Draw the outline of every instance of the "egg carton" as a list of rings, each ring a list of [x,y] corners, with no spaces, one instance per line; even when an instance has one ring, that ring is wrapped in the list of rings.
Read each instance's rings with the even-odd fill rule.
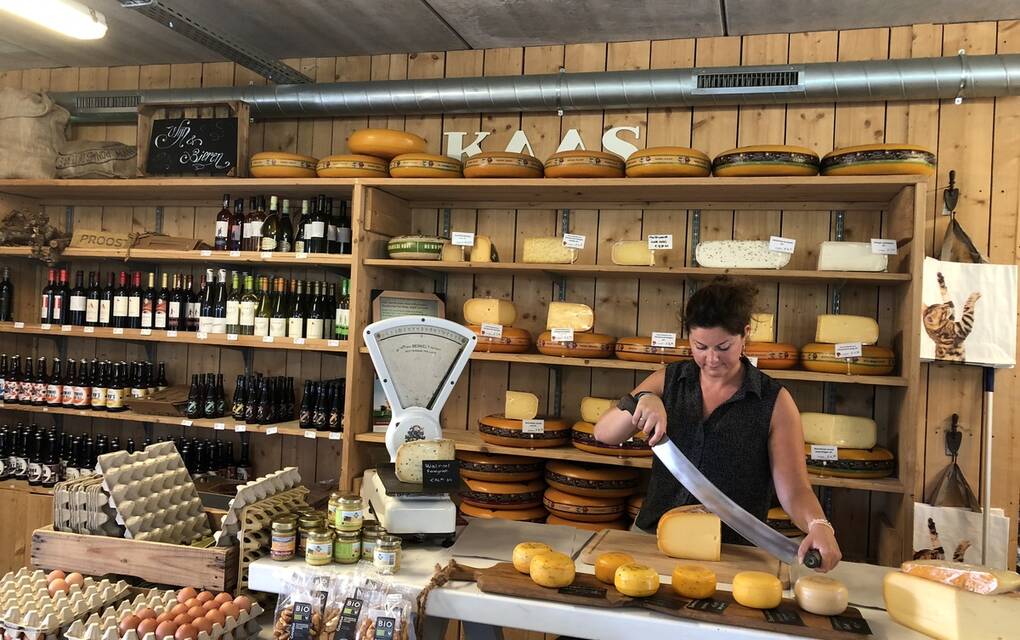
[[[170,590],[164,591],[153,590],[139,595],[132,599],[123,601],[115,607],[108,607],[100,613],[94,613],[86,619],[80,619],[71,624],[64,634],[65,638],[81,640],[87,637],[102,638],[111,629],[118,633],[115,637],[119,638],[119,622],[125,616],[145,608],[152,608],[158,615],[178,604],[175,591]]]
[[[119,620],[129,611],[135,611],[147,605],[142,605],[135,608],[118,609],[118,613],[104,612],[103,616],[93,616],[86,621],[79,621],[71,625],[64,634],[64,639],[73,640],[172,640],[172,636],[157,639],[156,633],[151,632],[140,636],[135,630],[130,630],[121,636],[119,629]],[[200,632],[196,640],[245,640],[256,637],[260,634],[261,628],[258,618],[265,610],[254,600],[248,612],[242,611],[237,618],[228,617],[223,625],[214,624],[211,632]],[[165,606],[169,607],[176,604],[175,600]],[[159,613],[161,612],[155,607],[151,607]]]
[[[0,584],[0,621],[9,639],[24,638],[28,640],[46,640],[57,635],[75,621],[85,617],[122,598],[129,592],[129,586],[125,581],[113,582],[105,579],[98,582],[91,578],[85,578],[82,585],[72,585],[67,593],[59,592],[52,597],[48,594],[46,575],[40,571],[30,572],[23,570],[16,574],[8,574]]]
[[[55,530],[84,534],[114,537],[123,537],[125,528],[116,522],[116,511],[109,506],[110,497],[102,485],[103,477],[94,475],[87,477],[70,480],[57,484],[54,491],[53,521]]]
[[[247,592],[249,569],[251,563],[270,554],[272,521],[284,515],[295,513],[298,508],[308,506],[306,501],[309,490],[305,487],[299,486],[248,506],[242,509],[240,518],[241,530],[238,535],[239,546],[238,563],[238,591]]]
[[[116,522],[125,527],[125,538],[180,544],[189,544],[212,534],[204,509],[195,486],[173,442],[163,442],[147,446],[144,450],[131,453],[120,451],[105,454],[99,457],[97,467],[103,476],[103,486],[110,495],[109,505],[117,511]]]
[[[217,547],[228,547],[237,542],[237,535],[240,530],[240,514],[244,507],[266,499],[280,493],[292,489],[300,484],[301,480],[299,470],[295,467],[288,467],[256,479],[238,487],[236,496],[228,504],[227,512],[222,519],[221,530],[215,534]]]

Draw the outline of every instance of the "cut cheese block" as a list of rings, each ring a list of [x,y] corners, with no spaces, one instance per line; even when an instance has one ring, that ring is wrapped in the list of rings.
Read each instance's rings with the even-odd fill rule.
[[[562,553],[552,551],[544,553],[537,554],[532,558],[529,571],[531,579],[540,586],[551,588],[562,588],[568,586],[573,582],[575,575],[575,565],[571,557]]]
[[[531,561],[537,554],[554,551],[549,545],[539,542],[521,542],[514,547],[512,554],[512,562],[515,569],[520,572],[525,574],[529,574]]]
[[[847,609],[849,595],[847,587],[837,580],[824,576],[806,575],[799,578],[795,584],[794,590],[797,603],[800,608],[816,615],[831,616],[842,614]]]
[[[540,506],[545,485],[540,479],[522,483],[512,482],[493,482],[471,479],[463,479],[467,490],[462,490],[460,495],[463,502],[475,506],[498,510],[507,509],[528,509]]]
[[[819,170],[819,157],[813,150],[803,147],[787,145],[751,145],[728,150],[719,154],[713,161],[713,174],[720,177],[743,176],[803,176],[816,175]]]
[[[470,258],[470,262],[481,262],[485,263],[498,261],[498,255],[495,248],[492,243],[490,237],[485,235],[476,235],[474,244],[471,249]]]
[[[584,304],[561,302],[549,302],[546,329],[571,329],[575,332],[588,332],[594,327],[594,315],[591,307]]]
[[[543,163],[532,156],[523,153],[501,152],[492,152],[483,152],[467,158],[464,162],[464,177],[469,178],[542,178],[544,174]]]
[[[978,565],[944,560],[911,560],[903,563],[900,568],[904,573],[949,585],[974,593],[986,595],[996,595],[1020,590],[1020,576],[1017,572],[990,568]]]
[[[533,480],[542,477],[544,470],[544,460],[520,456],[499,455],[465,451],[459,451],[457,455],[460,475],[465,478],[475,479],[496,482],[512,482]]]
[[[528,351],[531,343],[530,333],[523,329],[504,326],[501,337],[482,336],[482,329],[481,325],[468,325],[466,327],[479,336],[474,351],[498,353],[522,353]]]
[[[711,160],[705,153],[691,148],[668,146],[658,146],[636,151],[629,156],[626,161],[626,175],[633,178],[648,177],[704,177],[709,175],[711,170]]]
[[[801,417],[805,442],[810,444],[825,445],[857,449],[872,449],[877,443],[877,424],[871,418],[812,412],[802,412]]]
[[[536,342],[536,347],[539,352],[546,355],[567,357],[590,358],[608,358],[614,354],[615,338],[609,335],[593,333],[574,333],[574,341],[566,342],[553,341],[551,331],[541,333]]]
[[[577,259],[577,250],[563,246],[563,237],[547,237],[525,238],[522,257],[522,262],[527,263],[550,264],[573,264]]]
[[[619,359],[629,361],[661,363],[669,363],[692,359],[692,352],[687,340],[678,337],[675,347],[668,347],[652,346],[651,337],[637,336],[621,338],[616,341],[615,356]]]
[[[891,373],[895,366],[895,354],[890,348],[879,346],[864,346],[862,350],[862,357],[848,359],[836,358],[833,344],[810,343],[801,349],[801,364],[805,370],[826,373],[836,373],[852,375],[885,375]]]
[[[618,530],[625,530],[629,529],[627,521],[622,519],[617,521],[592,523],[569,520],[552,514],[550,514],[546,520],[546,524],[570,526],[580,529],[590,531],[600,531],[605,529]]]
[[[618,567],[614,577],[614,585],[619,592],[629,597],[647,597],[653,595],[659,590],[660,580],[658,573],[649,566],[636,563],[628,563]]]
[[[605,398],[601,398],[586,396],[581,400],[580,411],[582,421],[590,423],[597,423],[603,414],[610,409],[616,406],[616,400]]]
[[[860,449],[838,448],[838,461],[820,460],[813,460],[811,454],[811,444],[804,444],[805,455],[808,472],[821,477],[836,477],[873,479],[891,476],[896,470],[895,458],[891,451],[880,447],[875,447],[871,449]]]
[[[622,552],[607,552],[601,554],[595,559],[594,570],[596,578],[600,581],[607,584],[614,584],[616,570],[619,566],[634,562],[633,556]]]
[[[420,260],[439,260],[442,255],[444,245],[448,242],[446,239],[432,236],[414,235],[394,237],[387,242],[387,251],[390,258],[395,259]]]
[[[249,163],[249,172],[251,177],[262,178],[315,178],[318,159],[308,156],[283,152],[260,152],[251,156]]]
[[[747,339],[752,342],[763,342],[768,343],[775,342],[775,318],[774,314],[768,313],[753,313],[751,317],[750,328],[750,333]]]
[[[658,523],[656,532],[657,544],[660,551],[668,556],[675,558],[718,562],[721,557],[721,521],[718,516],[707,511],[700,505],[689,505],[675,508],[663,514]]]
[[[422,460],[455,460],[455,444],[453,440],[447,439],[439,439],[437,440],[422,440],[406,442],[398,448],[395,465],[395,475],[401,482],[422,484]]]
[[[655,251],[649,249],[647,240],[623,240],[615,242],[612,246],[611,255],[612,262],[617,265],[628,266],[655,266]]]
[[[526,509],[491,509],[475,506],[462,502],[459,507],[461,514],[465,516],[483,519],[488,519],[503,520],[521,522],[529,522],[544,523],[549,514],[543,506]]]
[[[537,416],[539,405],[539,398],[534,394],[526,392],[520,392],[507,390],[505,398],[505,410],[504,415],[506,418],[519,420],[532,420]]]
[[[870,242],[823,241],[819,248],[817,270],[822,271],[881,272],[886,271],[888,267],[888,255],[874,253]]]
[[[466,262],[465,253],[465,247],[451,244],[444,244],[441,253],[441,261],[446,262]]]
[[[414,153],[424,153],[427,149],[427,141],[412,133],[387,129],[361,129],[352,133],[348,139],[348,147],[352,153],[378,157],[388,160],[403,154]]]
[[[798,537],[804,534],[794,525],[789,515],[780,507],[774,507],[768,510],[766,521],[766,525],[788,537]]]
[[[380,158],[364,155],[332,155],[319,160],[316,167],[318,177],[333,178],[378,177],[384,178],[389,176],[388,169],[388,162]]]
[[[645,494],[635,494],[637,495],[630,496],[627,501],[627,513],[632,518],[637,518],[643,505]]]
[[[392,177],[401,178],[462,178],[462,167],[459,161],[447,156],[424,153],[408,153],[394,157],[389,164],[389,172]]]
[[[782,343],[768,342],[746,342],[744,353],[747,357],[757,358],[755,367],[762,370],[775,369],[791,369],[798,363],[800,352],[794,345]]]
[[[622,457],[649,457],[653,454],[647,443],[647,435],[642,432],[638,431],[629,439],[617,445],[613,445],[600,442],[594,437],[594,424],[586,421],[577,421],[572,428],[572,443],[575,448],[584,451],[604,455]]]
[[[861,316],[838,314],[824,314],[817,317],[815,342],[835,344],[859,342],[864,345],[873,345],[877,343],[879,336],[879,327],[877,321],[873,318]]]
[[[1007,595],[982,595],[901,572],[889,572],[883,579],[883,596],[886,610],[892,619],[902,625],[938,640],[1005,640],[1016,637],[1020,628],[1020,598]]]
[[[780,269],[786,266],[790,261],[792,254],[769,250],[769,241],[749,240],[718,240],[700,242],[697,246],[695,251],[696,261],[699,266],[709,268],[774,269]]]
[[[705,599],[713,596],[717,588],[717,576],[713,571],[701,565],[678,564],[672,573],[672,587],[675,592],[682,597],[696,599]]]
[[[775,609],[782,601],[782,584],[778,577],[768,573],[757,571],[743,571],[735,575],[732,582],[732,596],[737,603],[749,608],[758,609]]]
[[[890,143],[881,143],[840,148],[835,149],[824,156],[821,161],[821,171],[823,175],[933,175],[936,170],[937,162],[935,154],[923,147],[914,145]]]
[[[516,307],[511,301],[492,298],[471,298],[464,303],[463,312],[466,323],[478,325],[488,323],[508,326],[513,324],[517,317]]]
[[[624,498],[601,498],[573,495],[552,487],[545,491],[543,499],[544,506],[550,513],[565,519],[584,522],[601,522],[617,520],[624,516],[625,510]]]
[[[599,151],[574,150],[554,153],[546,161],[544,165],[544,173],[546,178],[613,178],[624,177],[625,164],[623,160],[615,154]]]
[[[524,433],[522,420],[508,419],[501,415],[491,415],[479,419],[479,436],[485,443],[503,446],[525,448],[544,448],[560,446],[567,444],[570,438],[570,425],[562,419],[544,418],[544,431],[540,433]]]
[[[624,498],[638,491],[639,475],[636,470],[598,465],[552,461],[546,465],[545,479],[549,486],[574,495],[601,498]],[[620,514],[623,514],[623,500],[620,500]]]

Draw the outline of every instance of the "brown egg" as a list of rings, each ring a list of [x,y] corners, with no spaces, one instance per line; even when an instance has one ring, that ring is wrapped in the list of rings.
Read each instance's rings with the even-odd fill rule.
[[[221,592],[215,596],[214,600],[217,604],[221,604],[235,600],[231,594],[225,592]]]
[[[217,609],[218,610],[212,610],[208,612],[205,617],[207,619],[211,622],[215,624],[220,624],[221,626],[225,624],[226,618],[223,612]]]
[[[182,613],[175,617],[172,622],[176,625],[179,626],[183,624],[189,624],[193,621],[193,617],[186,613]]]
[[[194,640],[198,637],[198,632],[192,624],[184,624],[178,628],[174,636],[176,640]]]
[[[207,610],[200,605],[192,607],[187,611],[187,615],[188,615],[193,619],[199,617],[204,617]]]
[[[250,598],[242,595],[237,597],[233,600],[233,604],[234,604],[242,610],[246,612],[249,611],[252,605],[252,602]]]
[[[197,618],[193,621],[192,625],[199,634],[203,632],[208,634],[212,632],[213,626],[213,622],[205,617]]]
[[[84,576],[80,573],[75,572],[67,575],[66,578],[66,582],[70,585],[74,585],[83,586],[84,582]]]
[[[66,574],[62,570],[56,569],[47,574],[47,581],[51,582],[56,579],[62,579],[66,578]]]
[[[174,617],[169,611],[165,611],[157,616],[154,621],[158,624],[162,623],[166,621],[172,621],[173,617]]]
[[[48,588],[48,592],[52,599],[59,592],[68,593],[70,587],[64,578],[58,578],[49,583]]]
[[[188,611],[190,607],[183,603],[179,603],[169,610],[169,612],[173,617],[177,616]]]
[[[149,633],[154,633],[158,625],[155,619],[150,618],[144,619],[138,624],[136,631],[139,637],[140,638]]]
[[[134,614],[141,620],[150,619],[155,619],[157,616],[156,612],[151,608],[146,607],[142,609]]]
[[[155,630],[156,637],[160,640],[167,637],[172,637],[176,633],[178,626],[174,622],[166,621],[157,626]]]
[[[124,616],[119,625],[118,628],[122,636],[127,633],[127,631],[135,629],[139,626],[141,620],[137,615],[129,614]]]
[[[197,590],[191,587],[187,587],[180,590],[177,595],[177,600],[179,603],[183,603],[190,599],[195,597],[197,594]]]
[[[237,618],[240,614],[240,608],[232,602],[230,603],[225,603],[221,605],[219,611],[223,613],[227,618]]]
[[[192,608],[192,607],[201,605],[201,601],[196,597],[189,599],[183,603],[188,609]]]
[[[208,591],[203,591],[196,596],[200,603],[203,603],[214,599],[214,594]]]

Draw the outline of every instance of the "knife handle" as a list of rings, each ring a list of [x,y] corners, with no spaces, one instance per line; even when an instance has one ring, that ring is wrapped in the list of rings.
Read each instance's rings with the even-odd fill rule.
[[[822,558],[820,553],[817,549],[811,548],[806,553],[803,560],[803,565],[810,569],[816,569],[822,565]]]

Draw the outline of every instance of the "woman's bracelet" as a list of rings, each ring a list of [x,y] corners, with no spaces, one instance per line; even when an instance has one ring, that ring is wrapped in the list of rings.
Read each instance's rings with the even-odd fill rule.
[[[808,527],[808,531],[816,525],[821,525],[826,527],[835,535],[834,527],[827,519],[823,518],[817,518],[810,521]]]

